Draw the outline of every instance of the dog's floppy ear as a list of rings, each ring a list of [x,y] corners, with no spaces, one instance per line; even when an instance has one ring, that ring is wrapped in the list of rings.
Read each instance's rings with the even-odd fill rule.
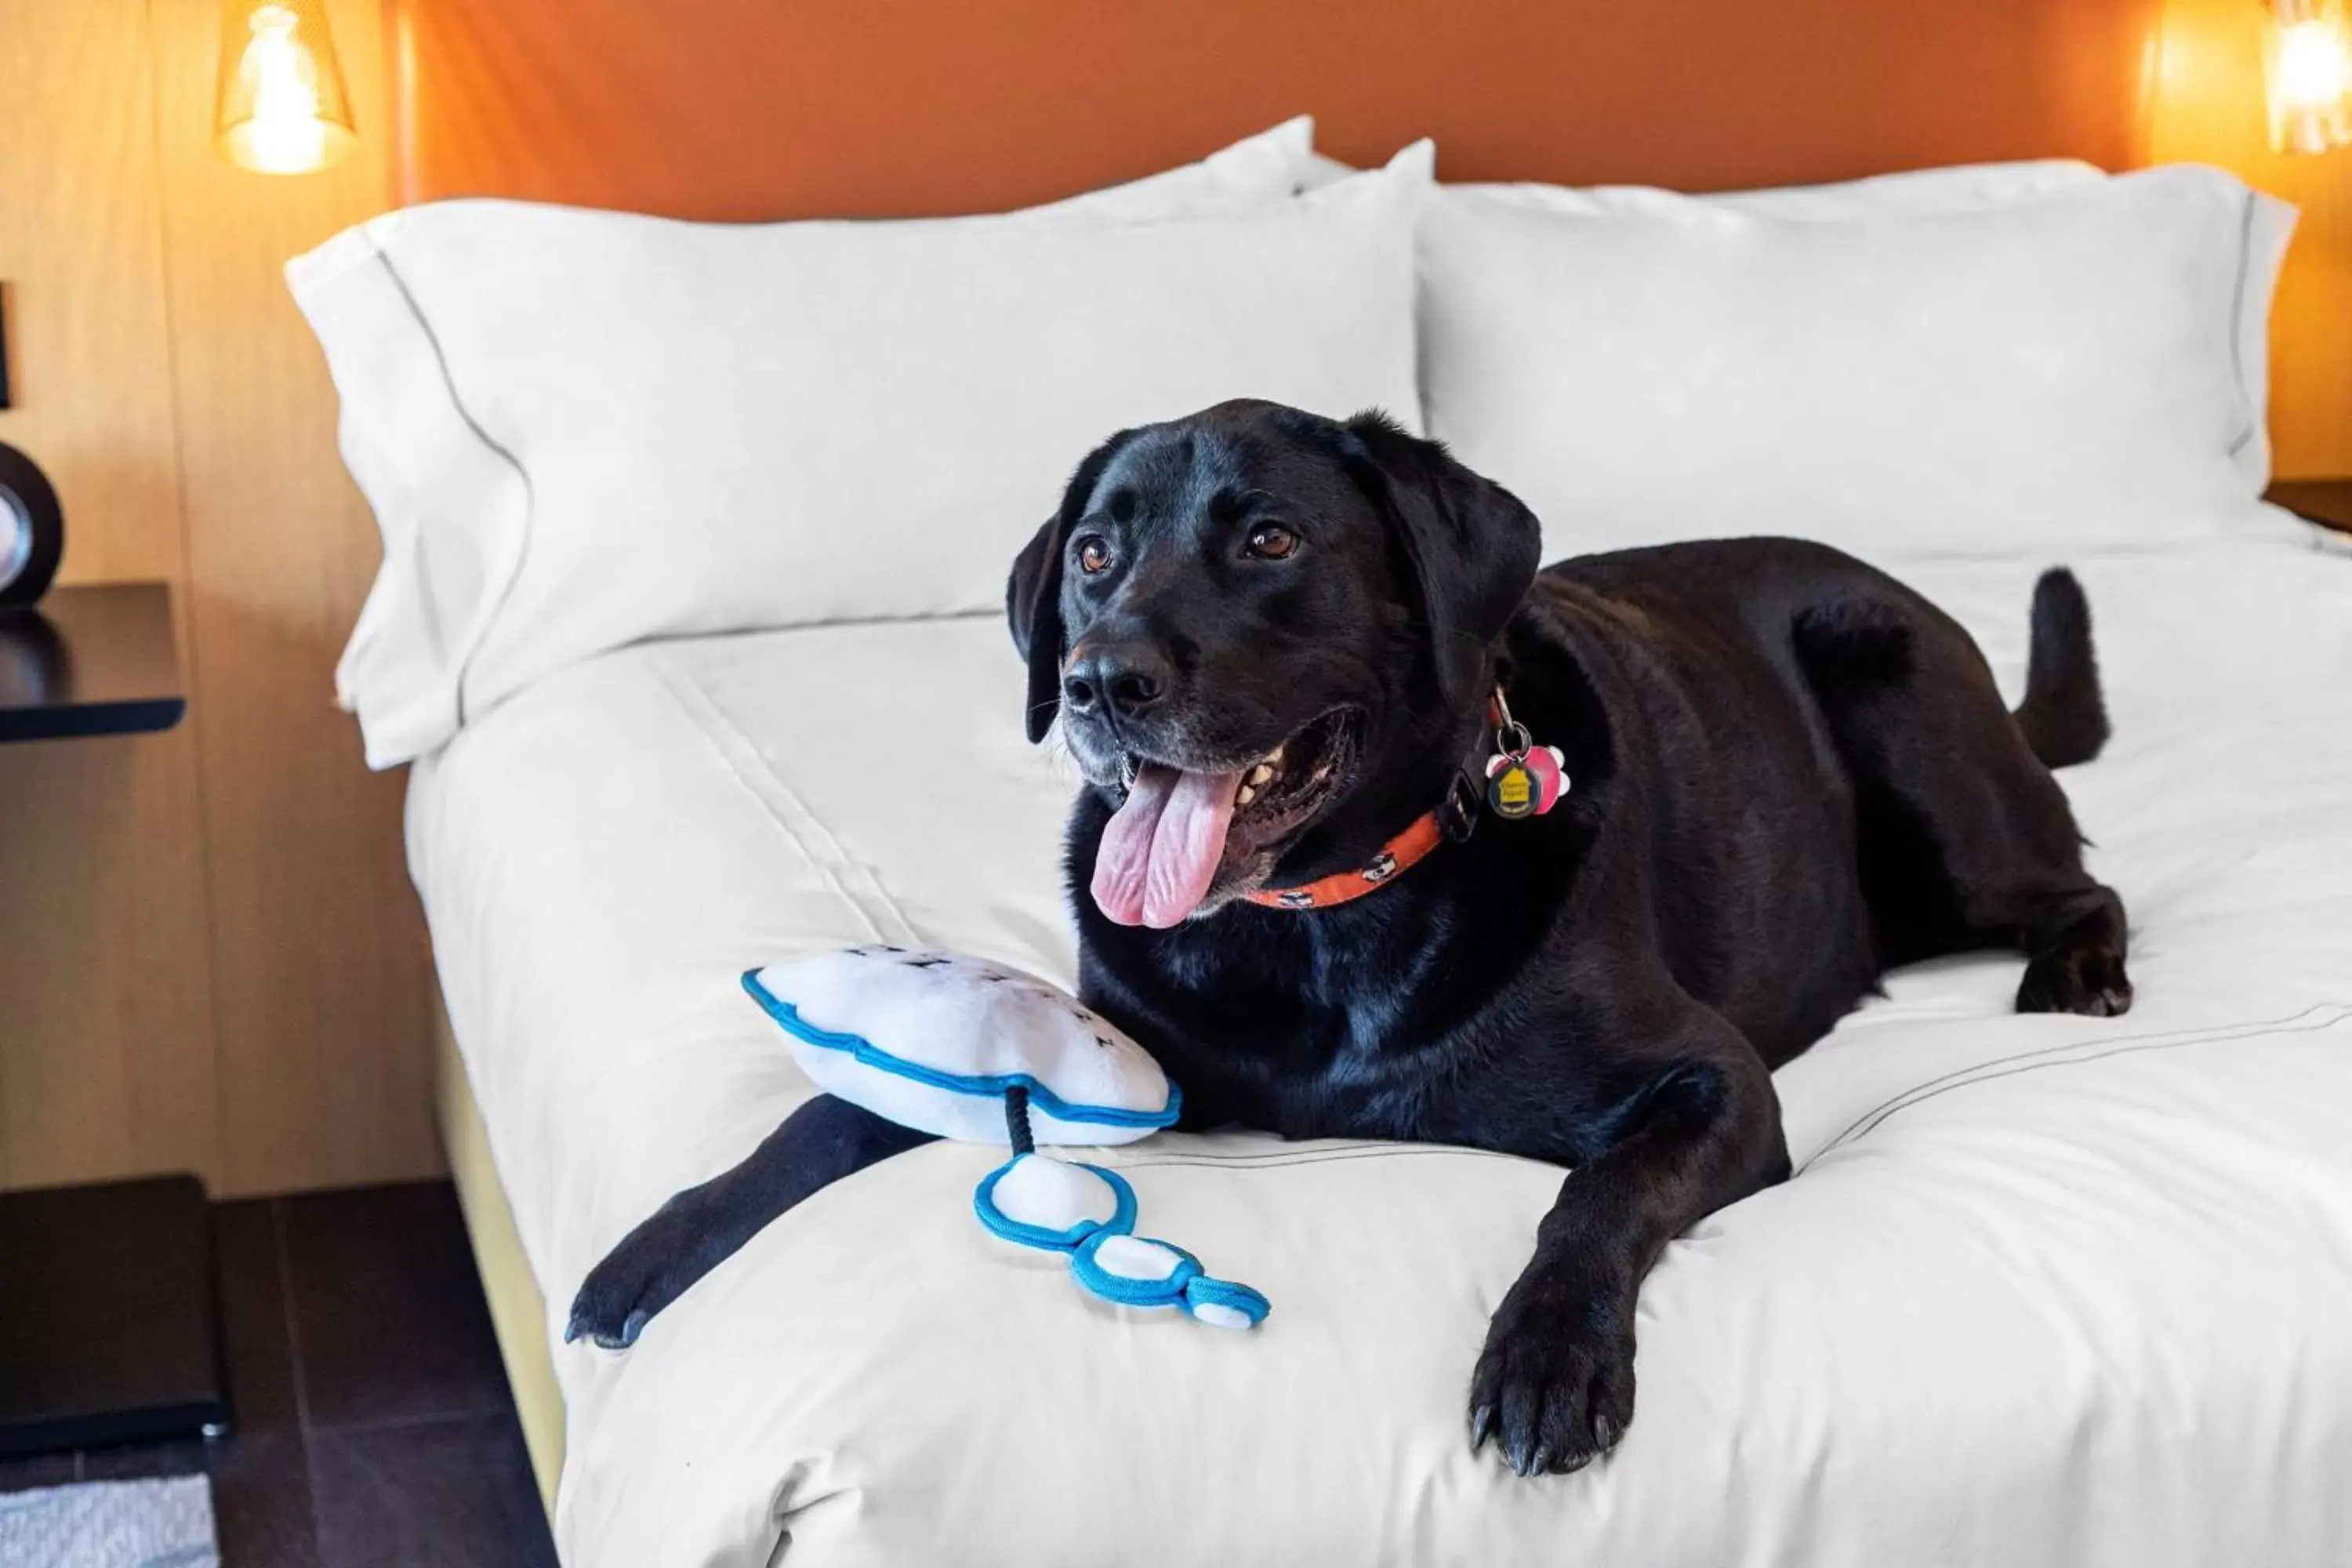
[[[1007,611],[1013,641],[1028,664],[1027,701],[1027,736],[1033,743],[1041,741],[1051,726],[1058,706],[1060,661],[1064,637],[1059,598],[1063,577],[1062,560],[1066,526],[1059,511],[1042,524],[1016,558],[1007,583]]]
[[[1380,412],[1360,413],[1341,428],[1363,456],[1349,466],[1388,517],[1417,601],[1412,607],[1428,629],[1432,661],[1441,697],[1450,709],[1473,700],[1486,653],[1524,600],[1540,563],[1541,542],[1538,519],[1516,496],[1454,459],[1442,444],[1412,437]]]
[[[1039,529],[1017,556],[1007,584],[1007,613],[1013,641],[1028,665],[1026,733],[1033,744],[1044,740],[1057,712],[1066,634],[1060,606],[1066,540],[1071,529],[1083,515],[1106,465],[1136,432],[1128,429],[1114,436],[1088,455],[1071,478],[1058,510]]]

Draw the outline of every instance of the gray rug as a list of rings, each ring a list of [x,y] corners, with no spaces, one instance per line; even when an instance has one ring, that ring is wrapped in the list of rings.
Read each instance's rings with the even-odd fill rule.
[[[0,1568],[219,1568],[208,1482],[203,1475],[162,1479],[81,1484],[0,1495]]]

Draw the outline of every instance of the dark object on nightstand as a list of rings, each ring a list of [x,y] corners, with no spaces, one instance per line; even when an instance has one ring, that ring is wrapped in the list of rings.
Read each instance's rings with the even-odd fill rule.
[[[2273,483],[2263,499],[2293,511],[2316,524],[2339,531],[2352,532],[2352,479],[2323,479],[2284,480]]]
[[[5,1332],[0,1332],[0,1456],[193,1434],[223,1435],[230,1422],[216,1332],[207,1200],[200,1181],[184,1175],[86,1186],[16,1192],[0,1198],[0,1268],[6,1277]]]
[[[230,1417],[218,1352],[207,1196],[195,1176],[180,1176],[0,1194],[0,1456],[226,1430]],[[0,607],[0,742],[98,736],[170,729],[184,712],[167,586],[150,584],[64,588],[38,606]]]
[[[45,475],[27,455],[0,442],[0,607],[37,602],[54,578],[63,556],[64,520],[58,499]],[[0,381],[0,396],[5,396],[5,381]],[[0,356],[5,356],[5,345],[0,342]]]
[[[0,742],[169,730],[185,709],[173,644],[169,588],[161,583],[68,586],[55,591],[39,605],[0,608]]]

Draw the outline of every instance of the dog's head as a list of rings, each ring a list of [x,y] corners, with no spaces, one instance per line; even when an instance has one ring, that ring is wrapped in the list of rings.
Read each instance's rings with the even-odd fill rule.
[[[1028,735],[1042,741],[1059,712],[1068,748],[1112,815],[1097,846],[1092,893],[1104,914],[1123,924],[1173,925],[1259,886],[1339,868],[1318,863],[1367,849],[1436,803],[1485,698],[1493,645],[1530,585],[1540,552],[1537,521],[1513,496],[1375,413],[1340,423],[1267,403],[1238,402],[1113,437],[1079,465],[1059,509],[1019,555],[1007,591],[1013,638],[1029,662]]]

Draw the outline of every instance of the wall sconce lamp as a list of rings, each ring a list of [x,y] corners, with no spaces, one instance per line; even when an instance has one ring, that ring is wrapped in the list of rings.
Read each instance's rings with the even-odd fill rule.
[[[2265,52],[2271,140],[2274,152],[2315,154],[2352,142],[2352,26],[2347,26],[2344,0],[2268,0]]]
[[[237,166],[267,174],[295,174],[321,169],[340,157],[356,139],[343,79],[322,0],[226,0],[223,6],[215,134],[222,154]]]

